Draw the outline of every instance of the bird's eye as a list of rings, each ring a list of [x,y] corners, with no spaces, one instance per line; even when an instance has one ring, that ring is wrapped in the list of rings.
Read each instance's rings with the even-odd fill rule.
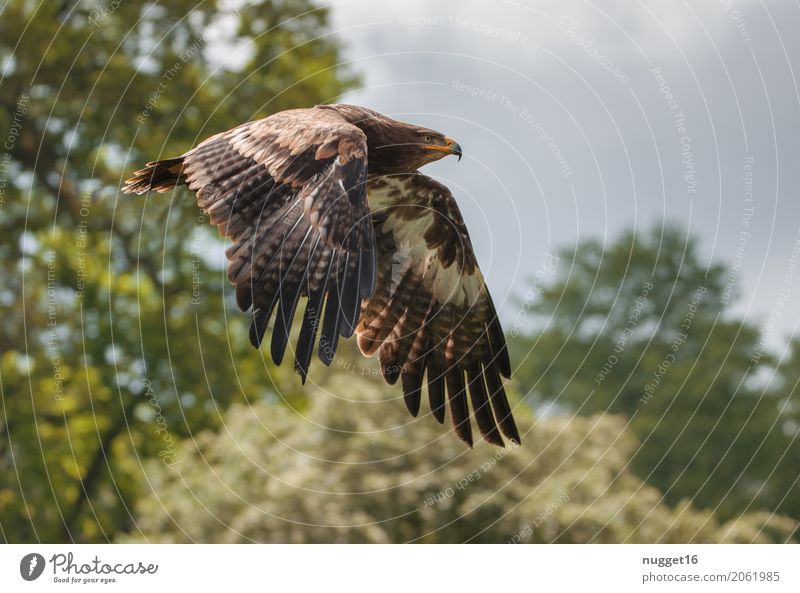
[[[432,142],[432,137],[429,135],[425,135],[424,137],[424,141],[427,142]]]

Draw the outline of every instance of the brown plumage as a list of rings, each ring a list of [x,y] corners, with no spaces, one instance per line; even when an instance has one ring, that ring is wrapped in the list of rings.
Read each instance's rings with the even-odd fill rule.
[[[304,383],[315,347],[322,363],[331,364],[340,338],[358,334],[358,345],[366,356],[378,353],[383,376],[391,385],[400,380],[406,406],[416,417],[425,385],[433,416],[441,423],[449,408],[456,434],[471,446],[473,442],[469,409],[485,441],[503,446],[501,433],[514,442],[521,442],[500,377],[509,378],[511,369],[503,333],[456,202],[447,187],[418,172],[417,168],[450,154],[461,156],[461,146],[436,131],[400,122],[364,108],[348,105],[328,105],[285,111],[210,137],[180,157],[151,162],[127,181],[124,191],[131,193],[164,192],[183,184],[196,193],[198,204],[232,244],[227,250],[229,279],[235,286],[238,307],[254,311],[249,340],[259,348],[271,319],[275,319],[269,348],[274,362],[280,365],[288,344],[292,322],[302,297],[306,300],[295,353],[295,365]]]

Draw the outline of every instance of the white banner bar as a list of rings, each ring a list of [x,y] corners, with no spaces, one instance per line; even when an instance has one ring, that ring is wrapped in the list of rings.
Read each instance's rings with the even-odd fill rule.
[[[260,591],[296,591],[408,593],[412,591],[456,590],[460,593],[495,591],[542,591],[549,587],[572,590],[661,591],[800,591],[800,547],[789,545],[495,545],[393,545],[389,546],[351,545],[33,545],[0,546],[0,591],[100,590],[119,592],[165,591],[179,587],[197,587],[206,590],[257,585]]]

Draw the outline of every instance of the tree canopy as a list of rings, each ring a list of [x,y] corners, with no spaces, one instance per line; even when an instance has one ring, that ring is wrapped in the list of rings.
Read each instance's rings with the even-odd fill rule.
[[[514,374],[534,406],[553,405],[584,416],[604,412],[629,416],[631,429],[641,443],[631,460],[638,475],[664,492],[666,500],[674,504],[685,498],[728,519],[746,509],[762,509],[800,516],[797,462],[800,446],[793,403],[797,398],[797,343],[793,354],[778,364],[775,356],[764,351],[759,328],[731,314],[727,270],[719,264],[703,265],[696,241],[679,228],[669,226],[638,233],[627,232],[605,246],[592,239],[559,253],[559,271],[529,306],[532,317],[545,321],[519,336],[514,345],[519,367]]]
[[[184,152],[201,138],[282,109],[334,100],[357,80],[340,65],[338,40],[326,35],[328,12],[306,0],[249,2],[239,13],[216,1],[155,3],[129,0],[110,4],[12,1],[4,5],[0,19],[0,107],[4,112],[2,138],[9,138],[0,168],[3,284],[0,325],[0,396],[0,535],[11,541],[104,541],[130,526],[132,505],[147,480],[141,462],[150,457],[170,461],[179,440],[200,429],[218,425],[223,411],[233,402],[281,395],[297,404],[303,397],[294,381],[281,383],[289,373],[276,370],[248,345],[246,318],[229,315],[231,296],[223,275],[224,247],[187,192],[136,198],[119,194],[121,181],[145,160]]]
[[[713,511],[701,511],[685,500],[670,509],[660,492],[634,475],[628,462],[638,446],[623,417],[610,415],[535,417],[518,405],[523,444],[502,450],[482,443],[470,450],[443,430],[430,414],[409,419],[402,400],[381,384],[381,377],[346,372],[311,390],[309,408],[302,413],[263,402],[250,406],[233,404],[220,429],[208,430],[180,444],[176,464],[169,466],[152,460],[148,466],[150,494],[139,499],[136,526],[123,542],[220,542],[370,543],[405,542],[446,543],[473,542],[497,543],[732,542],[783,542],[792,535],[796,522],[764,512],[747,513],[725,523]]]

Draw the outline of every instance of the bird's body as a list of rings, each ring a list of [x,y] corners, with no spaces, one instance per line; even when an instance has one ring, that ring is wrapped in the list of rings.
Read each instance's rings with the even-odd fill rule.
[[[501,432],[518,444],[520,440],[500,378],[511,376],[505,339],[456,202],[447,187],[418,171],[421,166],[450,154],[461,156],[460,146],[436,131],[400,122],[364,108],[350,105],[327,105],[281,112],[211,137],[178,158],[151,162],[126,183],[125,191],[141,194],[150,190],[167,191],[182,183],[196,193],[198,204],[232,243],[226,252],[229,260],[228,277],[236,287],[237,304],[243,311],[254,310],[250,336],[253,346],[260,347],[270,320],[275,317],[270,346],[273,361],[280,365],[288,344],[292,322],[301,297],[307,299],[295,350],[295,366],[305,382],[314,348],[325,365],[333,361],[339,338],[358,334],[358,345],[366,356],[379,352],[382,373],[389,384],[401,380],[405,403],[416,417],[425,381],[433,417],[444,422],[446,394],[457,435],[472,445],[468,395],[478,428],[488,442],[502,446]]]

